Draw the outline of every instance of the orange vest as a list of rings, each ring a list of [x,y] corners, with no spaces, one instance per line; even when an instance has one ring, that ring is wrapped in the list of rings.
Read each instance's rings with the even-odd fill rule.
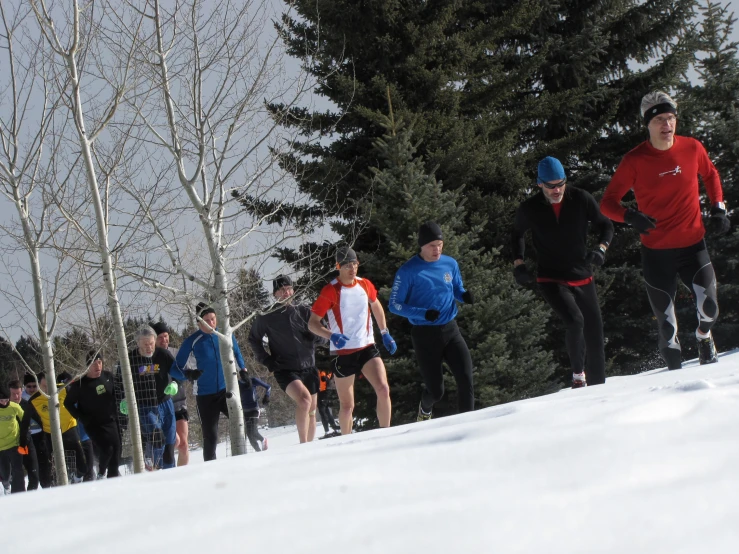
[[[327,385],[333,375],[332,372],[328,372],[321,370],[319,372],[320,382],[319,387],[319,391],[322,392],[327,389]]]

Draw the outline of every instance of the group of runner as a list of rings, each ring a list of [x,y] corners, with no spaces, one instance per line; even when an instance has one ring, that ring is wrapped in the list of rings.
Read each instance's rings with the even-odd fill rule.
[[[538,192],[519,205],[512,235],[514,277],[521,286],[536,284],[543,297],[565,324],[573,388],[605,383],[604,330],[592,269],[603,265],[614,234],[612,220],[628,224],[640,233],[643,273],[647,294],[659,327],[659,349],[669,369],[680,369],[682,360],[674,306],[678,275],[692,291],[698,317],[696,337],[701,365],[718,361],[711,330],[718,316],[717,287],[704,236],[724,234],[731,230],[718,174],[700,141],[676,135],[677,103],[663,91],[646,94],[640,110],[650,138],[624,156],[599,204],[584,190],[569,186],[563,164],[551,156],[538,163]],[[392,407],[386,369],[375,341],[373,316],[384,347],[391,356],[397,350],[374,284],[358,275],[359,260],[353,248],[344,245],[336,253],[337,276],[325,285],[311,307],[294,302],[293,280],[283,274],[273,281],[274,306],[254,319],[248,340],[255,358],[272,373],[277,384],[295,404],[295,419],[301,444],[315,438],[317,408],[332,374],[339,400],[339,425],[342,435],[353,431],[354,381],[361,374],[375,390],[378,426],[390,427]],[[187,411],[178,381],[196,381],[196,402],[202,426],[204,460],[215,459],[219,416],[228,412],[215,309],[202,304],[197,307],[199,330],[187,337],[178,351],[169,351],[168,328],[144,326],[136,332],[136,348],[129,353],[142,432],[163,469],[175,466],[174,449],[180,445],[180,462],[187,463]],[[440,225],[426,221],[418,230],[418,253],[400,267],[394,279],[388,306],[392,313],[410,320],[412,342],[423,386],[416,420],[428,420],[444,392],[443,363],[447,364],[456,382],[459,413],[474,410],[473,364],[469,349],[456,323],[459,303],[474,304],[473,294],[465,288],[457,261],[443,254],[444,238]],[[100,474],[117,475],[120,452],[119,413],[127,410],[119,376],[104,370],[99,353],[90,353],[86,374],[60,393],[62,437],[78,456],[76,480],[88,473],[75,422],[81,422],[98,451]],[[48,402],[35,386],[46,387],[43,375],[26,379],[24,391],[18,382],[0,385],[0,476],[14,491],[22,489],[23,464],[34,448],[39,464],[26,464],[30,485],[48,482],[50,460]],[[269,403],[270,385],[249,375],[235,337],[231,345],[237,369],[248,440],[256,451],[268,448],[256,425],[258,406],[257,386],[266,389],[261,403]],[[326,343],[334,356],[330,372],[316,370],[315,346]],[[525,264],[525,233],[530,230],[538,260],[535,277]],[[710,215],[703,217],[700,202],[699,175],[711,202]],[[320,411],[326,433],[336,423],[325,402]],[[637,207],[624,207],[620,202],[629,190],[634,192]],[[590,227],[597,233],[596,247],[588,249]],[[187,366],[192,355],[197,369]]]

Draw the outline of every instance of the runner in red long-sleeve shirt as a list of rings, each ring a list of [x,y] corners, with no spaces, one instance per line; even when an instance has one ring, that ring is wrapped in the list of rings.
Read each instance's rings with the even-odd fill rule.
[[[632,150],[624,157],[605,192],[601,204],[602,213],[618,222],[625,222],[640,231],[642,244],[642,268],[650,303],[659,325],[659,348],[669,369],[679,369],[681,365],[681,350],[677,335],[677,323],[674,304],[678,275],[691,290],[697,307],[698,323],[697,334],[700,364],[718,362],[711,330],[718,316],[716,280],[704,239],[707,227],[710,236],[728,233],[731,224],[727,217],[719,175],[701,143],[694,139],[675,135],[677,120],[677,104],[665,92],[648,93],[642,100],[641,113],[649,132],[649,139]],[[701,212],[698,175],[702,178],[712,206],[705,228]],[[619,203],[628,190],[633,190],[639,210],[625,208]]]

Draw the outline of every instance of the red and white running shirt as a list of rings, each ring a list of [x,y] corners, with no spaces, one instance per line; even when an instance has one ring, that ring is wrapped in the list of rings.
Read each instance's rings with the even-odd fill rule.
[[[377,292],[374,286],[369,280],[357,277],[352,285],[344,285],[338,279],[334,279],[322,289],[317,299],[312,306],[312,312],[322,318],[327,317],[331,333],[341,333],[350,338],[343,349],[337,350],[332,343],[330,346],[331,352],[341,355],[350,354],[374,344],[373,328],[369,303],[377,301]]]

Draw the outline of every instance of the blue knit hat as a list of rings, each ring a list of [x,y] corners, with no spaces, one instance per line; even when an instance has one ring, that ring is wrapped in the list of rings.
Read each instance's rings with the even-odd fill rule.
[[[566,178],[564,168],[559,160],[551,156],[547,156],[540,161],[538,167],[538,183],[545,183],[545,182],[562,180]]]

